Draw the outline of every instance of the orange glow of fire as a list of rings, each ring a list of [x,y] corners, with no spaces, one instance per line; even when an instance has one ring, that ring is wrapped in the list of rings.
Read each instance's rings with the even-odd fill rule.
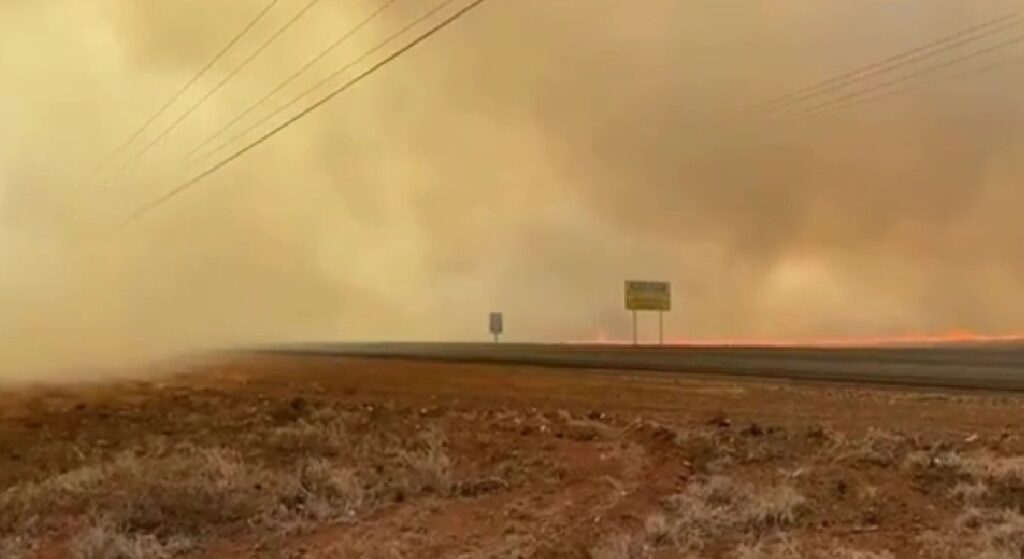
[[[943,334],[916,334],[891,336],[820,338],[674,338],[665,340],[666,345],[683,346],[732,346],[783,347],[800,346],[807,347],[844,347],[954,344],[967,343],[991,343],[1024,342],[1024,334],[1012,334],[994,335],[978,334],[965,329],[953,329]],[[593,340],[569,342],[575,344],[614,345],[632,345],[632,340],[614,339],[602,331]],[[657,340],[641,339],[640,344],[655,344]]]

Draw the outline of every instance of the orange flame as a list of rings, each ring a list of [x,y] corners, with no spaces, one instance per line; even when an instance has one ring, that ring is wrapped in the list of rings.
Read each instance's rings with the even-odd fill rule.
[[[881,346],[901,346],[982,343],[1024,342],[1024,334],[1002,334],[998,335],[978,334],[965,329],[956,328],[942,334],[918,334],[887,336],[822,338],[680,338],[665,339],[666,345],[703,347],[718,346],[789,347],[858,347]],[[594,340],[569,342],[573,344],[616,345],[632,345],[632,340],[614,340],[602,332]],[[648,339],[642,339],[639,343],[647,345],[655,342]]]

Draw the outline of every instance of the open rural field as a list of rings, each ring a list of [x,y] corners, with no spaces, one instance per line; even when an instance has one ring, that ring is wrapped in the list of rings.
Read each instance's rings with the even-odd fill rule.
[[[313,356],[240,355],[185,366],[159,379],[78,386],[5,388],[0,399],[0,556],[6,559],[279,558],[733,558],[739,559],[1020,558],[1024,547],[1024,397],[1017,394],[734,379],[723,377]]]

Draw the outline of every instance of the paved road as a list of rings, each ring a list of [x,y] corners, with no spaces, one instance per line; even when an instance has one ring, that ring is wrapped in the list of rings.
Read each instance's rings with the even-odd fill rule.
[[[402,343],[356,344],[317,343],[286,346],[270,349],[274,352],[324,354],[359,357],[410,359],[461,362],[517,364],[595,369],[620,369],[727,375],[770,378],[1005,390],[1024,390],[1024,343],[955,344],[909,347],[846,347],[840,348],[729,346],[693,346],[641,347],[593,345]]]

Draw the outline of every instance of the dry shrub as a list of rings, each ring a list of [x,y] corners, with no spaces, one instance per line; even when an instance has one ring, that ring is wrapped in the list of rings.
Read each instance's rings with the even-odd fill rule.
[[[9,487],[0,494],[0,534],[22,534],[45,522],[47,515],[54,511],[64,510],[75,506],[82,507],[83,496],[93,495],[102,490],[105,482],[105,473],[102,468],[95,466],[87,466],[35,482],[27,482]]]
[[[989,453],[982,453],[967,460],[963,468],[973,477],[998,484],[1016,486],[1024,486],[1024,456],[999,457]]]
[[[968,506],[961,514],[957,516],[953,523],[954,528],[959,532],[964,532],[978,529],[984,524],[986,514],[992,514],[988,511],[984,511],[974,506]]]
[[[860,487],[857,492],[859,498],[864,501],[873,502],[877,500],[879,496],[880,492],[879,487],[872,485],[866,485]]]
[[[170,454],[159,456],[141,456],[129,453],[117,454],[110,462],[85,467],[35,483],[17,485],[0,494],[0,534],[43,534],[63,517],[106,518],[106,524],[94,528],[83,542],[82,554],[91,549],[154,548],[155,543],[165,544],[182,537],[198,538],[223,527],[243,523],[276,523],[308,519],[327,520],[349,515],[364,502],[362,487],[351,471],[339,469],[324,461],[301,462],[293,471],[276,470],[244,461],[237,451],[184,447]],[[108,557],[98,550],[82,557]]]
[[[738,491],[730,478],[715,476],[688,486],[684,492],[670,498],[666,504],[671,517],[670,523],[672,527],[673,539],[676,543],[685,542],[686,547],[699,549],[705,545],[706,539],[731,528],[738,519],[736,512],[738,497]]]
[[[724,436],[721,429],[711,429],[703,427],[693,429],[676,431],[675,444],[681,448],[687,455],[695,472],[707,475],[716,473],[725,470],[728,465],[735,461],[738,454],[734,441]]]
[[[857,550],[846,548],[839,548],[819,553],[815,556],[820,559],[895,559],[895,557],[890,551],[881,551],[877,552],[871,551]]]
[[[954,471],[961,471],[965,469],[966,462],[963,456],[958,452],[949,450],[941,451],[928,451],[920,450],[908,453],[904,460],[904,464],[907,468],[914,469],[944,469]]]
[[[403,467],[403,478],[398,484],[401,488],[411,493],[431,492],[441,495],[451,495],[454,485],[451,463],[446,451],[446,441],[443,435],[436,431],[429,431],[418,439],[411,449],[402,449],[399,453],[400,460]]]
[[[838,462],[886,467],[891,467],[901,462],[909,447],[909,440],[903,435],[886,432],[872,427],[863,437],[852,440],[837,436],[834,440],[830,451]]]
[[[617,440],[621,435],[621,431],[613,427],[599,421],[588,419],[581,419],[575,418],[568,412],[564,410],[558,410],[557,415],[562,424],[562,429],[567,437],[573,440],[584,441],[609,440]]]
[[[803,549],[794,541],[785,536],[776,540],[763,541],[753,545],[741,545],[734,551],[733,558],[738,559],[889,559],[895,559],[894,555],[888,551],[877,552],[851,549],[843,547],[813,552],[809,552]]]
[[[668,522],[673,543],[682,548],[692,550],[701,549],[711,540],[722,538],[734,539],[748,531],[762,532],[786,527],[796,522],[806,508],[806,500],[791,486],[783,484],[763,488],[747,484],[738,483],[727,477],[714,476],[693,483],[683,492],[668,499],[665,504],[670,517]]]
[[[590,559],[640,559],[645,556],[642,544],[635,538],[625,535],[619,535],[609,536],[587,552]]]
[[[375,541],[373,542],[362,542],[356,545],[346,544],[333,544],[324,549],[316,550],[299,556],[304,559],[406,559],[414,555],[408,549],[417,547],[412,542],[396,541],[387,542]],[[474,555],[459,556],[459,559],[492,559],[493,555]]]
[[[969,508],[957,518],[950,530],[929,533],[922,537],[927,557],[938,559],[1019,559],[1024,548],[1024,516],[1015,510],[983,510]]]
[[[971,504],[981,503],[998,508],[1017,508],[1024,507],[1024,456],[998,456],[988,451],[967,455],[952,451],[945,451],[938,453],[916,452],[909,455],[906,462],[919,480],[940,481],[950,486],[949,495],[960,502]]]
[[[332,455],[346,451],[351,447],[350,440],[345,424],[338,422],[313,422],[302,419],[295,422],[277,427],[266,433],[260,433],[256,435],[265,438],[264,444],[281,451],[299,453],[313,453],[321,455]]]
[[[192,547],[192,543],[184,539],[176,539],[168,543],[163,543],[153,536],[130,534],[120,527],[106,521],[101,520],[77,535],[69,546],[72,559],[163,559],[173,557],[177,554]]]
[[[446,555],[445,559],[500,559],[521,558],[564,557],[555,553],[544,554],[551,549],[544,536],[529,534],[515,534],[504,537],[501,541],[492,543],[485,548],[469,550],[453,555]],[[347,557],[351,555],[338,555],[338,557]],[[580,557],[577,552],[573,557]]]
[[[989,494],[989,489],[983,482],[976,482],[972,483],[960,482],[950,490],[950,497],[964,504],[976,504]]]
[[[954,489],[970,480],[970,476],[967,472],[967,461],[961,454],[955,451],[931,449],[927,451],[917,451],[909,453],[905,458],[904,465],[911,475],[916,487],[927,493],[938,496],[943,494],[954,496]],[[963,491],[963,487],[956,491]]]
[[[35,482],[31,482],[7,488],[0,496],[0,529],[11,530],[20,522],[33,520],[53,509],[62,509],[81,501],[81,495],[91,495],[101,490],[104,486],[106,474],[103,468],[95,466],[87,466]]]
[[[806,500],[790,485],[779,485],[752,496],[746,506],[745,516],[750,524],[766,528],[786,526],[795,522],[799,513],[803,510]]]
[[[25,559],[34,555],[35,547],[35,542],[21,535],[12,535],[0,538],[0,557],[7,559]]]
[[[945,471],[966,479],[974,479],[1002,485],[1024,487],[1024,456],[999,456],[987,451],[970,455],[965,455],[958,452],[949,450],[940,452],[913,452],[907,456],[906,465],[913,469],[922,470]]]
[[[660,545],[668,541],[671,531],[671,527],[666,517],[660,513],[656,513],[647,517],[644,524],[644,532],[646,539],[656,545]]]
[[[796,544],[788,539],[784,538],[779,541],[765,542],[759,542],[754,545],[740,545],[734,552],[733,556],[736,559],[802,559],[805,557]]]
[[[356,473],[350,469],[339,469],[326,460],[310,460],[301,467],[300,485],[306,499],[302,507],[303,516],[320,521],[336,520],[340,518],[354,516],[356,512],[364,503],[366,494]]]
[[[168,456],[153,459],[121,455],[105,468],[107,482],[101,493],[80,495],[85,505],[106,512],[114,521],[134,530],[161,533],[200,534],[211,525],[223,525],[255,518],[263,512],[276,507],[283,498],[299,491],[293,479],[256,465],[247,464],[237,452],[220,448],[208,449],[194,448]]]
[[[634,480],[640,477],[648,461],[648,456],[647,452],[643,446],[636,443],[630,442],[619,445],[606,454],[618,458],[622,465],[622,476],[628,480]]]

